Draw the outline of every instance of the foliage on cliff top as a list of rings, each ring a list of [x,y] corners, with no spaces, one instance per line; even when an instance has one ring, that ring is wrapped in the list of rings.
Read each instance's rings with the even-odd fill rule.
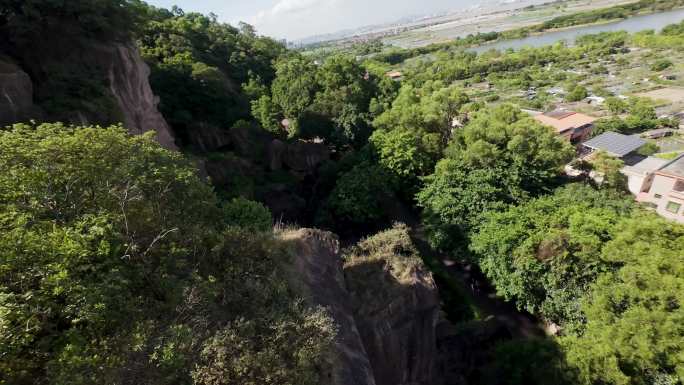
[[[344,251],[345,264],[344,266],[347,283],[350,289],[364,305],[366,309],[382,306],[386,306],[387,302],[397,297],[397,293],[409,285],[425,280],[428,285],[434,285],[431,275],[424,265],[416,248],[409,235],[407,226],[403,224],[395,224],[393,228],[379,233],[361,241],[356,245]]]
[[[97,383],[136,384],[182,383],[209,384],[318,384],[318,368],[336,332],[324,310],[304,306],[288,286],[279,267],[289,259],[291,249],[268,233],[234,226],[244,226],[244,210],[237,210],[239,215],[223,216],[211,188],[198,178],[195,167],[177,153],[162,149],[150,136],[129,137],[121,127],[66,127],[60,124],[44,124],[36,127],[20,125],[0,133],[0,177],[0,384],[88,384]]]

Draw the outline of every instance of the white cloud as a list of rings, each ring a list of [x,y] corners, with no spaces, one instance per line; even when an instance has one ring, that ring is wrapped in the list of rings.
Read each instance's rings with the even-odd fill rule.
[[[304,31],[312,27],[311,24],[333,15],[342,1],[340,0],[280,0],[271,7],[257,13],[249,22],[254,25],[261,31],[267,33],[273,33],[292,36],[300,36],[305,35]]]
[[[281,14],[294,13],[307,10],[311,7],[315,7],[329,1],[323,0],[281,0],[273,6],[270,12],[273,16]]]

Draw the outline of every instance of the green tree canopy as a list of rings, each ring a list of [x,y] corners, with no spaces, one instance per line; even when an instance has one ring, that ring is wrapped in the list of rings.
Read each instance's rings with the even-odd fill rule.
[[[172,383],[219,384],[317,384],[324,353],[336,334],[329,318],[322,309],[306,307],[289,287],[279,267],[289,256],[289,248],[270,233],[254,232],[245,209],[224,217],[211,188],[200,180],[194,166],[180,154],[162,149],[150,135],[131,137],[121,128],[76,128],[55,124],[44,124],[37,127],[18,125],[0,135],[0,272],[0,383],[15,384]],[[248,210],[258,226],[263,210]]]
[[[606,243],[600,258],[618,267],[600,276],[580,306],[587,317],[586,329],[581,335],[566,337],[561,340],[568,353],[568,361],[579,369],[581,384],[596,384],[635,385],[680,383],[684,378],[684,309],[681,305],[684,301],[684,227],[650,215],[641,215],[623,220],[615,229],[613,239]]]
[[[484,215],[470,246],[480,267],[503,297],[514,301],[519,307],[541,315],[546,319],[557,323],[570,330],[579,328],[584,317],[578,309],[582,296],[599,274],[606,271],[612,266],[612,262],[599,257],[605,242],[612,238],[613,229],[623,216],[630,212],[632,205],[629,200],[608,191],[597,191],[583,185],[572,185],[560,189],[553,195],[539,198],[501,212],[489,212]]]

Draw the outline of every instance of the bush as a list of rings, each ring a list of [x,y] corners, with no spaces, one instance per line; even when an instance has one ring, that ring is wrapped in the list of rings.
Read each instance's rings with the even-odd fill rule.
[[[588,97],[588,92],[586,88],[582,86],[578,85],[570,91],[566,96],[566,101],[571,102],[577,102],[582,100]]]
[[[673,64],[670,60],[666,59],[661,59],[652,64],[651,69],[652,71],[659,72],[671,67]]]
[[[262,204],[258,202],[251,201],[241,197],[235,199],[223,205],[223,214],[227,224],[233,226],[237,226],[248,230],[266,232],[272,230],[272,215],[269,209]]]
[[[189,383],[216,384],[229,383],[262,384],[267,377],[283,383],[318,384],[319,365],[334,335],[333,323],[321,309],[304,306],[287,283],[281,265],[290,255],[289,246],[269,233],[254,232],[271,226],[264,207],[239,199],[228,204],[229,221],[243,227],[227,227],[214,193],[198,176],[195,167],[179,153],[165,150],[149,134],[131,138],[122,127],[67,127],[60,124],[45,124],[35,127],[18,124],[8,131],[0,131],[0,338],[0,382],[14,385],[43,384],[126,384]],[[230,346],[217,346],[217,342],[236,342]]]
[[[654,154],[659,152],[660,150],[659,146],[654,143],[650,142],[649,142],[638,150],[638,154],[645,156],[650,156]]]

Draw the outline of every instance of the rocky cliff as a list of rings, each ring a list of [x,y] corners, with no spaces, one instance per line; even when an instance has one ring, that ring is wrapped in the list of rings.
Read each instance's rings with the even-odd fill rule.
[[[435,379],[434,371],[437,357],[436,342],[436,329],[440,312],[440,303],[436,285],[431,274],[423,264],[405,226],[399,225],[394,228],[362,241],[348,252],[344,269],[347,286],[351,296],[357,326],[373,369],[376,385],[432,385]]]
[[[41,50],[16,48],[5,56],[0,56],[0,127],[31,119],[52,121],[60,120],[76,124],[108,124],[121,122],[133,135],[155,130],[159,142],[166,148],[177,149],[171,129],[157,108],[158,100],[153,93],[148,80],[150,72],[133,43],[106,43],[93,41],[67,47],[47,47]]]
[[[133,134],[140,134],[150,131],[155,131],[157,139],[164,147],[171,149],[177,149],[171,129],[157,107],[159,101],[152,91],[148,80],[150,73],[150,69],[142,59],[136,47],[132,44],[118,44],[100,48],[101,59],[107,67],[107,73],[110,89],[117,102],[123,118],[124,126]]]
[[[14,122],[25,120],[32,116],[38,115],[36,109],[33,103],[33,86],[29,75],[8,58],[0,58],[0,126]]]
[[[304,297],[314,304],[323,306],[329,310],[339,328],[335,350],[329,357],[329,368],[324,369],[328,380],[327,384],[334,385],[375,385],[373,373],[368,357],[356,326],[350,297],[344,280],[342,260],[339,253],[339,243],[336,236],[331,233],[307,229],[302,229],[297,231],[284,233],[283,238],[293,243],[295,253],[294,270],[291,276],[292,285],[297,287]]]
[[[329,360],[330,367],[325,370],[330,385],[415,385],[432,383],[437,356],[436,345],[436,328],[439,311],[439,301],[434,281],[417,256],[404,227],[399,227],[364,241],[345,255],[345,263],[340,254],[337,238],[330,233],[306,229],[284,233],[283,238],[292,242],[296,254],[291,280],[310,302],[328,308],[339,327],[337,344]]]

